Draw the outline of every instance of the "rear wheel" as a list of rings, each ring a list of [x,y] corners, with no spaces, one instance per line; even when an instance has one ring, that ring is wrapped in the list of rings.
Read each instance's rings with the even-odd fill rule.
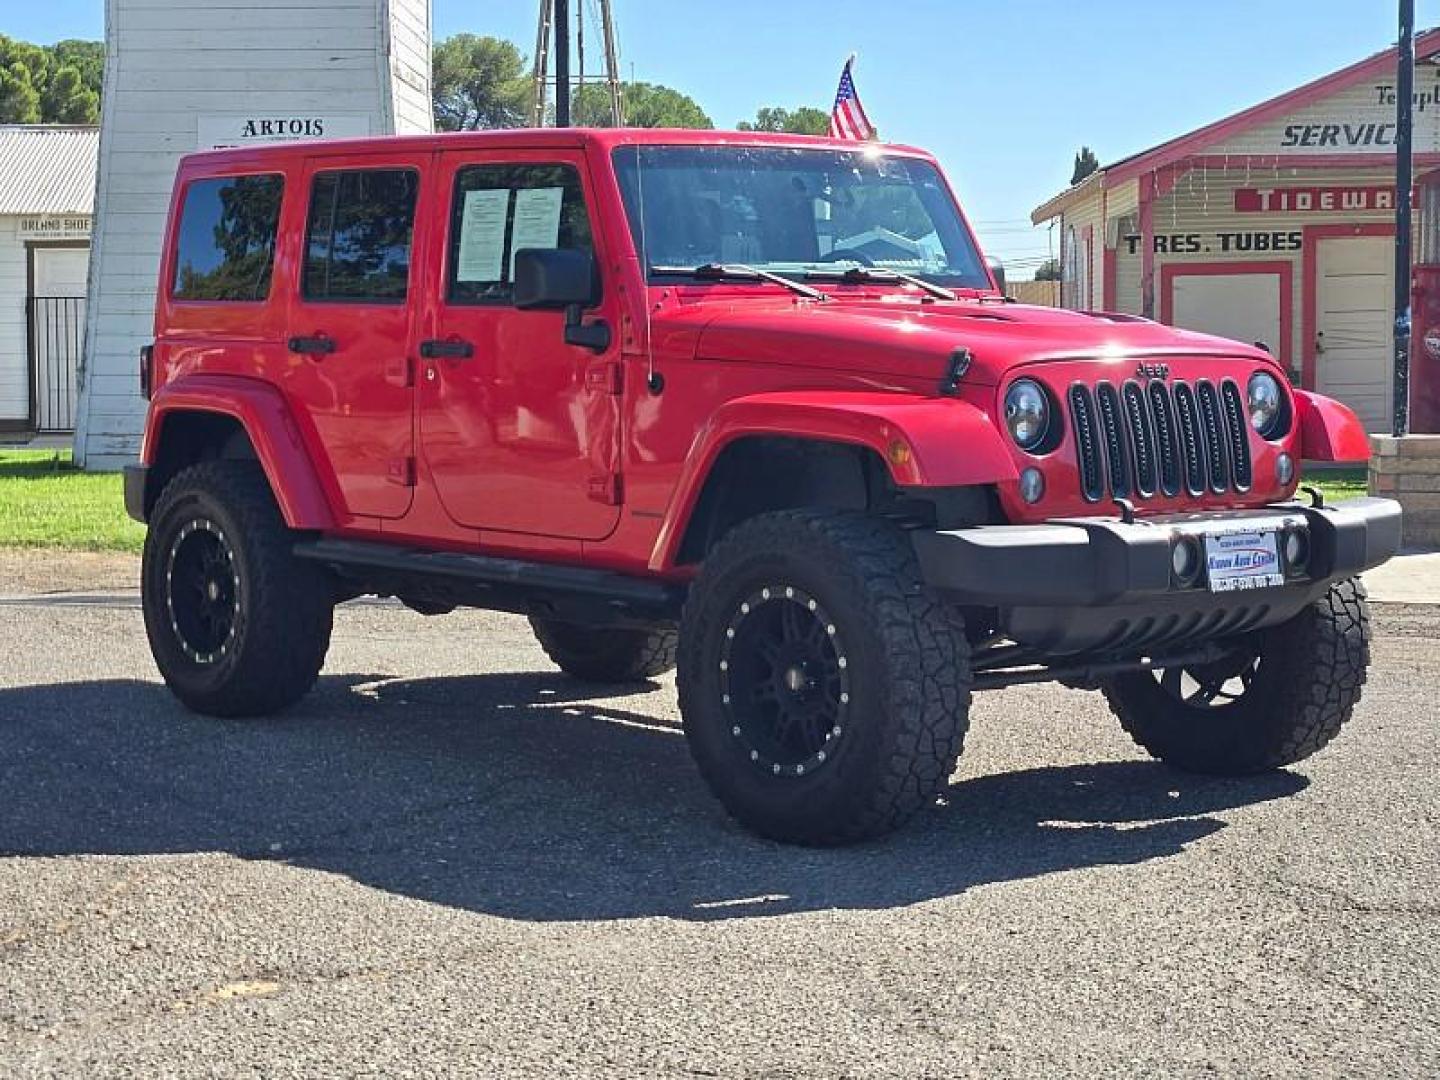
[[[1369,617],[1364,585],[1353,579],[1339,582],[1289,622],[1239,639],[1229,657],[1212,664],[1119,676],[1106,683],[1104,693],[1125,730],[1151,755],[1183,770],[1220,775],[1243,775],[1283,767],[1304,759],[1327,745],[1350,717],[1360,697],[1369,662]]]
[[[678,685],[685,732],[702,774],[728,811],[747,828],[772,839],[810,844],[846,843],[885,834],[934,801],[955,767],[966,728],[970,695],[968,651],[958,615],[925,588],[905,533],[886,522],[848,513],[816,510],[768,513],[739,525],[712,549],[691,589],[683,617]]]
[[[252,462],[216,461],[196,465],[177,474],[161,493],[146,538],[142,570],[142,601],[146,628],[153,655],[165,681],[185,705],[200,713],[231,717],[269,714],[293,703],[312,687],[328,650],[333,614],[333,585],[324,569],[297,561],[291,553],[292,535],[285,525],[263,474]]]
[[[532,616],[530,622],[537,639],[547,656],[569,675],[589,681],[605,683],[634,682],[662,675],[674,668],[679,631],[672,625],[638,628],[613,628],[589,626]]]

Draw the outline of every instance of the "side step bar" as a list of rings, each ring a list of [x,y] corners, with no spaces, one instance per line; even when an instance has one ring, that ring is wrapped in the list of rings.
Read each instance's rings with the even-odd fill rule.
[[[598,625],[678,621],[686,590],[680,585],[603,570],[464,553],[418,550],[362,541],[322,539],[297,543],[293,551],[297,558],[323,563],[332,568],[345,582],[361,592],[395,596],[406,602],[442,610],[463,606],[538,615]]]

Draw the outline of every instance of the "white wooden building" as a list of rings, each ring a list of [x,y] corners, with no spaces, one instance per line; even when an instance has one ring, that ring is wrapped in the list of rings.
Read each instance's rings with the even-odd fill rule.
[[[98,135],[95,127],[36,125],[0,125],[0,439],[38,432],[64,432],[73,428],[76,403],[76,370],[83,327]]]
[[[1244,111],[1102,168],[1033,211],[1034,223],[1054,222],[1060,237],[1063,306],[1135,314],[1248,342],[1264,342],[1301,384],[1348,402],[1373,431],[1390,430],[1395,186],[1395,50],[1390,49]],[[1416,38],[1415,174],[1422,194],[1440,173],[1440,30]],[[1417,236],[1434,233],[1418,214]],[[1437,247],[1417,242],[1417,254]]]
[[[221,6],[187,0],[106,0],[106,60],[95,227],[76,456],[87,468],[115,468],[137,455],[145,408],[137,380],[139,349],[150,340],[160,250],[175,169],[182,154],[216,146],[283,139],[432,131],[430,83],[431,14],[429,0],[228,0]]]

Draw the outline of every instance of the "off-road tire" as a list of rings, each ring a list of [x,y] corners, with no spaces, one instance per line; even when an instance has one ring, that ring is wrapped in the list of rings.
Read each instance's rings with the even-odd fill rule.
[[[893,524],[857,513],[821,510],[794,510],[764,514],[738,525],[712,548],[691,588],[682,618],[678,675],[679,699],[686,736],[703,777],[730,814],[748,829],[774,840],[813,845],[839,845],[884,835],[936,800],[956,766],[967,727],[971,683],[968,647],[959,615],[924,585],[909,539]],[[837,738],[824,765],[805,775],[777,775],[756,764],[734,732],[720,667],[727,633],[745,597],[766,588],[792,589],[818,602],[848,654],[850,701],[843,737]]]
[[[1369,665],[1371,632],[1365,588],[1357,578],[1338,582],[1291,620],[1254,635],[1261,660],[1250,686],[1238,700],[1203,710],[1185,704],[1164,690],[1151,673],[1117,676],[1102,687],[1112,710],[1133,739],[1151,755],[1181,770],[1214,775],[1246,775],[1282,768],[1311,756],[1335,738],[1359,701]]]
[[[679,629],[669,623],[643,628],[617,628],[595,627],[531,616],[530,623],[537,640],[548,657],[566,673],[578,679],[601,683],[635,682],[660,676],[675,668]]]
[[[271,714],[294,703],[313,686],[329,648],[335,592],[328,571],[293,558],[292,539],[261,470],[253,462],[222,460],[201,463],[179,472],[163,489],[150,520],[142,566],[142,602],[147,633],[159,671],[175,695],[194,712],[221,717],[245,717]],[[168,580],[184,537],[194,534],[198,525],[225,554],[233,579],[227,583],[236,602],[227,640],[201,663],[180,629]]]

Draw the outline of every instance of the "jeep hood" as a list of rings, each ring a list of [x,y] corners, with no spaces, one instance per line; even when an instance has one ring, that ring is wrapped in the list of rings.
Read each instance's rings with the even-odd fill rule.
[[[1133,317],[976,300],[919,302],[911,294],[878,298],[837,298],[827,302],[754,300],[701,301],[673,314],[696,331],[695,356],[699,360],[761,363],[906,377],[940,377],[953,350],[969,349],[972,359],[968,383],[997,383],[1012,367],[1037,361],[1092,358],[1101,361],[1170,356],[1269,359],[1266,353],[1255,347]],[[657,313],[656,324],[666,321],[666,315]]]

